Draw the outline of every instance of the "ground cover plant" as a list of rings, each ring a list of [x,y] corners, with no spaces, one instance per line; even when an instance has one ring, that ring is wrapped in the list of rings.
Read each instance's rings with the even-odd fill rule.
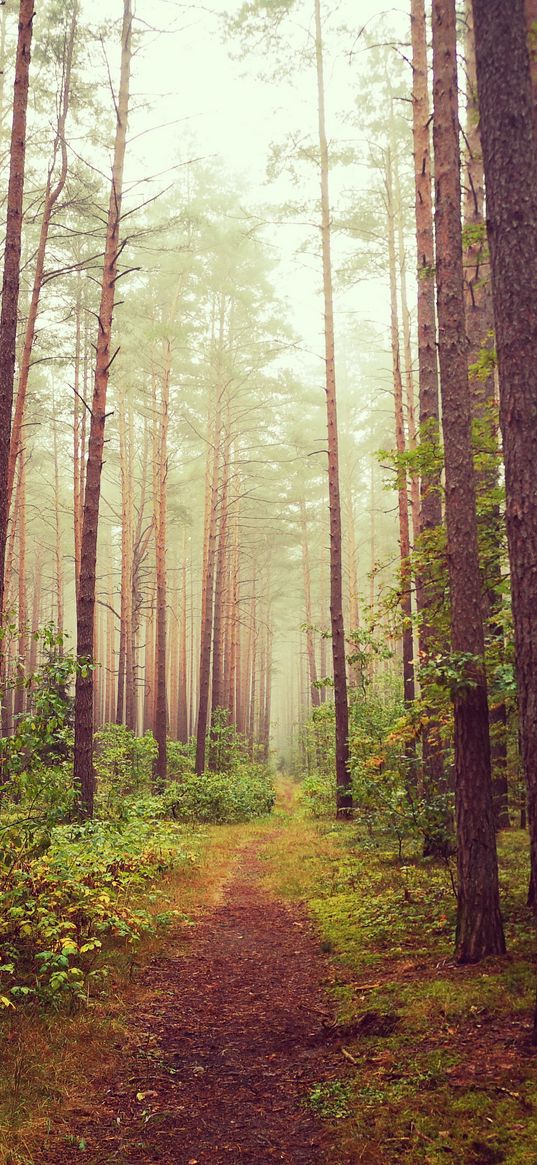
[[[364,827],[293,821],[268,857],[267,876],[274,889],[291,899],[305,901],[316,922],[319,939],[333,966],[329,988],[338,1010],[337,1038],[348,1073],[342,1105],[339,1085],[330,1075],[319,1083],[311,1100],[328,1120],[337,1121],[342,1145],[373,1165],[439,1165],[449,1160],[465,1165],[521,1165],[532,1160],[537,1137],[537,1066],[530,1044],[535,987],[533,918],[526,904],[528,867],[527,838],[524,832],[505,833],[500,840],[501,890],[510,955],[469,966],[458,966],[453,956],[453,923],[457,907],[447,866],[424,858],[416,844],[401,862],[394,840],[385,833],[372,840]]]

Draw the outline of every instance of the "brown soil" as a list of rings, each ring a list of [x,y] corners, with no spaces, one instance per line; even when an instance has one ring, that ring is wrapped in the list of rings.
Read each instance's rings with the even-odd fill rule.
[[[144,988],[132,1012],[133,1041],[113,1078],[104,1079],[98,1095],[89,1095],[73,1107],[39,1159],[41,1165],[157,1165],[230,1165],[286,1162],[290,1165],[350,1165],[352,1158],[334,1149],[330,1127],[314,1115],[305,1101],[311,1088],[321,1081],[344,1078],[346,1063],[323,989],[330,967],[302,910],[275,900],[260,884],[260,863],[254,846],[245,851],[219,903],[193,932],[186,954],[184,934],[171,943],[164,957],[155,958],[143,972]]]

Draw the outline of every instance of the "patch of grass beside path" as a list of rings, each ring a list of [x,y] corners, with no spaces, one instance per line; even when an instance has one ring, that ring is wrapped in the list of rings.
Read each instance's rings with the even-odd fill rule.
[[[241,850],[268,827],[264,822],[243,825],[192,827],[192,841],[197,856],[195,864],[180,867],[154,884],[153,888],[140,890],[145,907],[156,914],[177,911],[182,920],[165,931],[157,929],[142,940],[135,952],[119,944],[109,953],[107,978],[86,1007],[82,1006],[72,1015],[36,1007],[12,1010],[4,1017],[0,1056],[0,1165],[39,1165],[31,1146],[40,1142],[58,1111],[97,1088],[102,1077],[124,1058],[132,1039],[129,1029],[129,1015],[140,990],[137,973],[172,941],[176,946],[184,935],[186,951],[192,924],[219,900],[223,887],[231,875]]]
[[[533,922],[525,903],[528,873],[527,836],[519,832],[505,833],[500,840],[501,881],[509,954],[504,959],[488,959],[478,966],[458,967],[452,958],[455,903],[449,870],[413,855],[402,866],[385,839],[360,837],[352,825],[307,822],[296,815],[269,841],[265,853],[267,882],[280,896],[305,902],[316,924],[322,949],[328,954],[327,979],[338,1009],[339,1026],[329,1037],[339,1039],[342,1057],[352,1072],[350,1094],[346,1096],[346,1119],[336,1122],[342,1147],[366,1165],[537,1165],[537,1058],[528,1045],[535,989]]]

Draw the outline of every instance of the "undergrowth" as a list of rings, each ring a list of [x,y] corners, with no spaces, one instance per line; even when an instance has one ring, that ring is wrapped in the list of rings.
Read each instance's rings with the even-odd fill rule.
[[[451,877],[445,865],[419,858],[417,847],[408,846],[404,862],[398,860],[397,846],[381,836],[372,837],[350,825],[318,824],[295,818],[267,854],[267,879],[280,895],[306,902],[316,924],[322,949],[329,956],[336,975],[331,988],[342,1032],[342,1074],[345,1078],[345,1106],[330,1107],[332,1080],[318,1083],[313,1102],[321,1116],[337,1120],[342,1147],[355,1154],[357,1160],[385,1165],[500,1165],[537,1165],[537,1066],[528,1043],[535,992],[533,923],[526,902],[528,867],[526,834],[515,832],[500,837],[502,897],[510,953],[505,959],[489,959],[477,966],[457,967],[453,955],[455,904]]]

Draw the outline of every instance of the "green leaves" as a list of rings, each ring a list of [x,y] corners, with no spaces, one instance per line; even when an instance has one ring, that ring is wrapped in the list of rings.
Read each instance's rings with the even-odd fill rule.
[[[164,820],[144,820],[135,815],[124,822],[95,822],[55,827],[47,853],[40,855],[15,852],[16,862],[7,860],[0,878],[0,991],[3,1007],[12,1007],[33,998],[53,1007],[68,1006],[72,1008],[86,1002],[91,985],[98,985],[106,974],[112,944],[119,940],[128,948],[137,946],[143,934],[172,922],[173,912],[148,910],[146,885],[174,867],[192,862],[193,839],[189,837],[187,850],[182,828]]]

